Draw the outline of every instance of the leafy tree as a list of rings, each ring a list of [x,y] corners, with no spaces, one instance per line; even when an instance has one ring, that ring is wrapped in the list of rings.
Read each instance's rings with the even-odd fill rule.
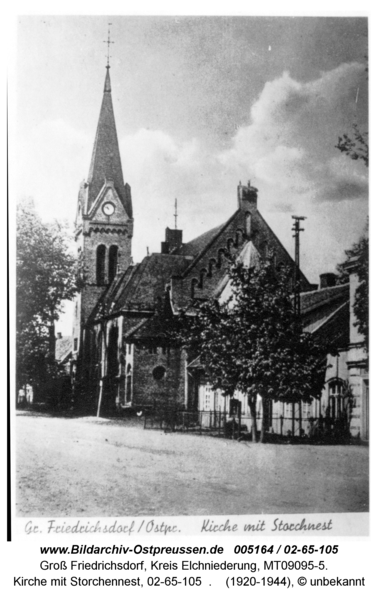
[[[237,390],[247,394],[252,420],[252,439],[256,442],[256,401],[258,393],[262,399],[263,415],[260,441],[264,441],[264,436],[267,403],[271,401],[299,402],[300,400],[319,397],[324,384],[327,348],[317,343],[311,335],[302,331],[300,321],[294,312],[288,284],[289,273],[285,271],[277,272],[271,259],[267,260],[258,267],[246,267],[238,261],[230,259],[229,274],[232,290],[230,298],[222,305],[214,298],[199,305],[196,317],[183,317],[180,336],[191,355],[198,355],[214,387],[222,389],[224,393],[232,395]]]
[[[353,160],[362,160],[367,168],[369,165],[369,155],[368,132],[361,132],[357,124],[353,124],[353,132],[351,135],[345,134],[341,137],[338,138],[338,143],[335,147],[348,156]]]
[[[365,227],[364,233],[358,241],[352,245],[351,249],[345,251],[347,259],[342,263],[337,266],[340,284],[349,280],[349,269],[352,261],[355,263],[354,269],[360,282],[356,290],[353,308],[356,319],[355,323],[359,332],[364,338],[364,347],[368,352],[369,340],[369,245],[368,222]]]
[[[369,247],[368,224],[367,222],[364,233],[357,243],[353,244],[352,248],[346,251],[347,260],[337,266],[339,274],[339,280],[341,283],[349,280],[349,274],[347,266],[353,259],[356,264],[355,270],[358,276],[360,283],[356,291],[353,308],[359,333],[364,336],[364,346],[367,352],[369,344]],[[368,132],[361,133],[357,125],[354,123],[352,136],[345,134],[340,138],[336,146],[341,152],[345,153],[353,160],[362,160],[366,167],[369,167],[369,153]]]
[[[62,310],[62,302],[73,298],[76,290],[75,283],[75,260],[69,250],[69,242],[65,227],[56,222],[52,224],[43,223],[35,210],[33,202],[29,200],[19,205],[17,209],[17,246],[16,269],[16,298],[17,302],[16,331],[17,389],[29,382],[37,387],[42,385],[57,374],[59,370],[55,362],[55,322]]]

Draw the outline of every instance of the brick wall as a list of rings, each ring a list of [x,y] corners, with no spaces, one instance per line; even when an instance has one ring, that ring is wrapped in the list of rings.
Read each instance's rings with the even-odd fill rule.
[[[158,348],[152,352],[147,348],[134,346],[133,390],[133,406],[139,406],[168,403],[171,404],[180,403],[184,404],[185,386],[184,357],[183,352],[177,349],[167,349],[164,354],[162,348]],[[159,380],[154,378],[153,374],[155,367],[162,367],[166,370],[164,376]]]

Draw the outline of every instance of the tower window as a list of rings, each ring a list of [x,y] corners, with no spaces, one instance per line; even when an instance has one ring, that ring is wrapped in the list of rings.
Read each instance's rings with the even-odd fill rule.
[[[105,283],[105,262],[106,248],[104,245],[100,245],[97,247],[96,268],[96,275],[97,285],[104,285]]]
[[[114,279],[117,273],[118,259],[118,246],[112,245],[109,250],[109,283]]]

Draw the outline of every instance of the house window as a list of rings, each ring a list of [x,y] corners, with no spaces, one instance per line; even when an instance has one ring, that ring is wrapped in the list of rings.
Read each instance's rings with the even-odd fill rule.
[[[205,385],[204,401],[203,411],[207,411],[211,410],[211,400],[212,390],[211,386],[207,385],[206,387]]]
[[[106,248],[104,245],[100,245],[97,247],[96,268],[96,275],[97,285],[104,285],[105,283],[105,264]]]
[[[78,347],[78,338],[74,338],[74,351],[77,351]]]
[[[130,364],[129,363],[127,367],[126,384],[126,402],[127,404],[131,404],[132,398],[132,368]]]
[[[117,273],[118,259],[118,246],[114,245],[112,245],[109,250],[109,284],[114,279]]]
[[[339,418],[342,416],[344,410],[343,401],[343,382],[340,380],[334,380],[329,383],[328,392],[328,408],[327,410],[328,414],[332,419]]]

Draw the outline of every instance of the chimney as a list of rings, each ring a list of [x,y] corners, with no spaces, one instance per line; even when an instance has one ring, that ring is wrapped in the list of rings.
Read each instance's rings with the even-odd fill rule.
[[[237,189],[238,201],[238,205],[241,210],[247,211],[251,211],[251,209],[257,209],[257,197],[258,189],[252,186],[251,185],[249,180],[247,186],[242,185],[240,181]]]
[[[173,250],[181,247],[182,243],[183,231],[176,229],[171,229],[167,227],[165,231],[165,241],[161,243],[161,254],[169,254]]]
[[[334,287],[336,284],[336,275],[333,273],[325,273],[320,275],[320,289],[328,288],[330,287]]]

